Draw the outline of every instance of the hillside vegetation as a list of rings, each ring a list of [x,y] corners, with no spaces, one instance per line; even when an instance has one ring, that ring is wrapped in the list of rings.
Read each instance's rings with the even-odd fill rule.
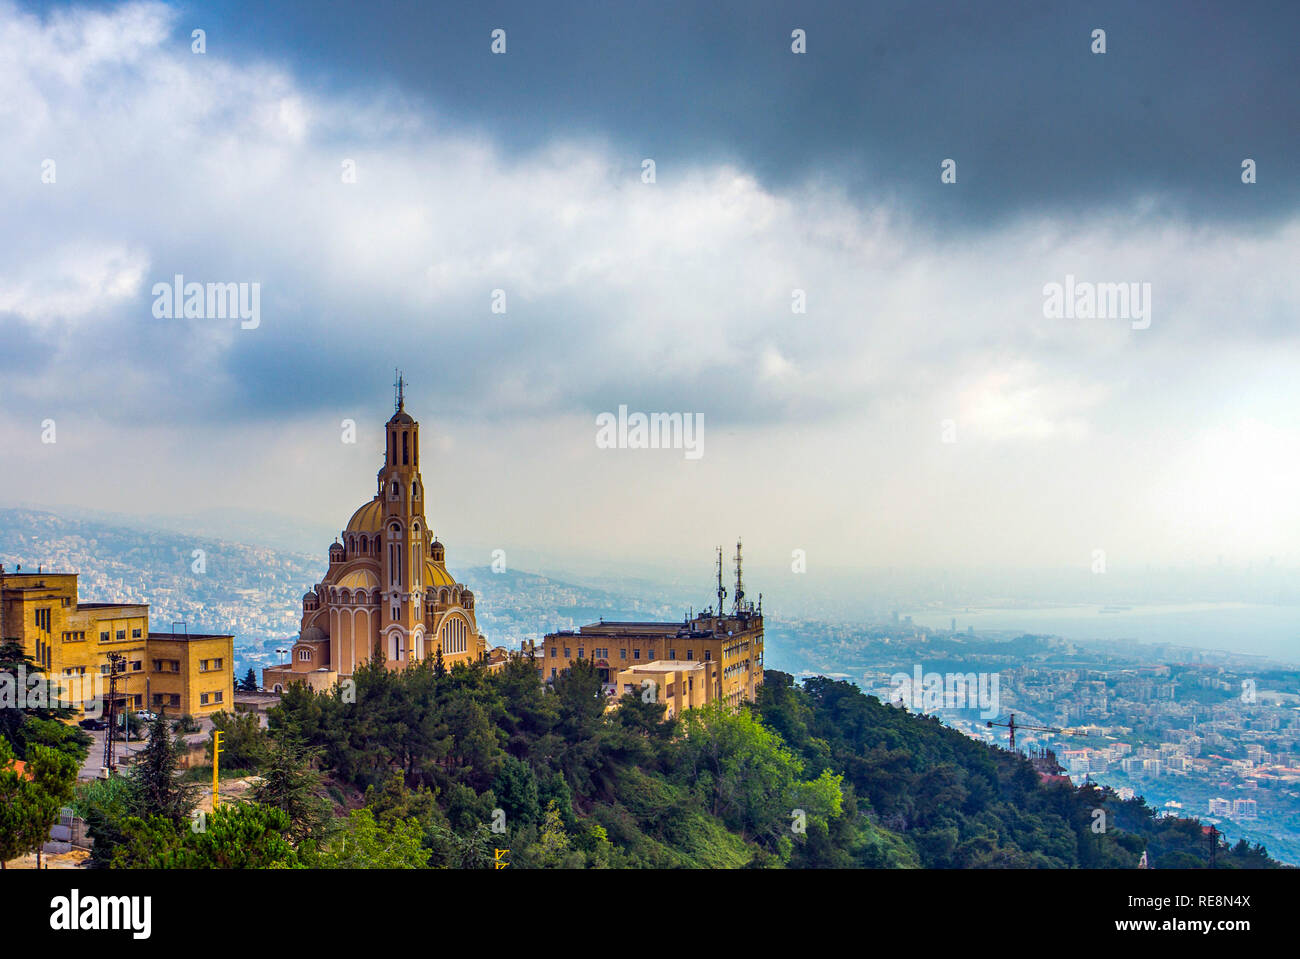
[[[1141,800],[1123,802],[1105,790],[1044,783],[1025,758],[972,740],[936,720],[883,704],[849,683],[816,678],[797,685],[789,674],[769,670],[757,702],[734,709],[714,704],[665,721],[661,706],[630,692],[610,711],[593,665],[582,661],[548,687],[539,684],[534,664],[519,658],[494,674],[481,665],[445,670],[439,659],[396,672],[367,663],[346,686],[320,694],[295,684],[272,711],[269,733],[250,716],[219,714],[227,766],[257,775],[250,802],[232,803],[196,820],[193,792],[176,770],[166,721],[154,722],[147,762],[128,777],[84,786],[77,802],[91,820],[97,864],[117,866],[365,868],[376,866],[490,868],[506,861],[513,868],[1065,868],[1135,868],[1144,850],[1155,869],[1207,866],[1211,840],[1194,820],[1158,820]],[[1218,868],[1276,867],[1263,848],[1216,842]]]

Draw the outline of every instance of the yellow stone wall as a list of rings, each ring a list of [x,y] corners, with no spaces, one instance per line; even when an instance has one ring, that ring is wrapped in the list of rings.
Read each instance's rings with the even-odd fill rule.
[[[225,634],[172,639],[170,634],[150,634],[148,604],[78,604],[77,573],[6,573],[0,574],[0,630],[5,638],[18,639],[27,654],[39,663],[50,678],[60,680],[66,692],[76,692],[80,700],[107,693],[107,682],[95,686],[90,677],[107,672],[110,654],[119,654],[125,659],[125,671],[119,674],[118,690],[131,710],[165,706],[168,715],[205,715],[223,708],[233,709],[233,637]],[[200,670],[200,661],[221,659],[222,669]],[[208,704],[202,704],[202,693],[208,693]],[[179,696],[179,705],[173,705],[172,696]],[[168,697],[159,703],[155,695]]]

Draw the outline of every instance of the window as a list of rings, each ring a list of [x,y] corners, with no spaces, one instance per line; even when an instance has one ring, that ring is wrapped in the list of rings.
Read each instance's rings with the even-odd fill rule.
[[[668,652],[668,658],[671,660],[676,660],[676,649],[670,649]]]
[[[552,679],[556,678],[557,670],[554,666],[551,669],[551,677]]]
[[[100,631],[100,642],[108,642],[110,638],[110,633],[107,631]]]
[[[126,639],[126,633],[125,629],[120,629],[116,631],[115,638],[120,641]]]
[[[468,631],[467,624],[463,619],[456,618],[445,623],[442,628],[442,645],[444,654],[453,654],[466,652],[468,648]]]
[[[550,649],[550,656],[553,658],[557,657],[558,653],[558,648],[553,645]]]
[[[35,609],[35,624],[38,629],[49,632],[51,628],[50,609],[48,608]]]
[[[585,647],[578,647],[578,659],[584,658],[585,652]]]
[[[704,655],[704,661],[711,661],[711,650],[705,650]]]
[[[627,659],[627,648],[620,648],[620,659],[625,660]]]
[[[641,649],[633,649],[633,660],[641,660]]]
[[[209,705],[209,693],[204,692],[200,694],[200,705]]]
[[[648,654],[647,659],[650,660],[655,660],[655,652],[653,648],[648,650]]]
[[[223,691],[216,691],[213,695],[214,700],[217,704],[223,702],[224,695]]]
[[[570,647],[565,647],[564,654],[566,658],[572,658],[571,649]]]
[[[310,649],[300,649],[298,655],[299,661],[307,662],[312,660],[312,654]]]
[[[142,661],[131,661],[131,671],[141,671],[143,666]]]
[[[694,651],[691,649],[687,649],[687,660],[694,660]]]
[[[137,627],[132,629],[132,638],[137,639],[142,638],[142,628]]]

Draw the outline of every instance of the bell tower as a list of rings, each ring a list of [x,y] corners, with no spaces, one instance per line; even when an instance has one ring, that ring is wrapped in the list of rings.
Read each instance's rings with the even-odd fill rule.
[[[423,627],[424,605],[422,596],[425,552],[428,535],[424,518],[423,485],[419,469],[419,425],[404,409],[404,378],[397,372],[395,382],[395,412],[386,425],[385,463],[379,474],[379,496],[383,506],[383,528],[381,543],[382,580],[384,589],[381,613],[381,632],[386,660],[405,664],[424,656]]]

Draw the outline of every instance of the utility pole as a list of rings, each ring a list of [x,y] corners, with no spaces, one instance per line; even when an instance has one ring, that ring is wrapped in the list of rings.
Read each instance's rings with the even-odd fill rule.
[[[222,732],[218,730],[214,730],[213,735],[213,768],[212,791],[212,808],[214,813],[218,806],[218,781],[219,757],[221,750],[221,742]]]
[[[124,665],[126,659],[119,653],[110,653],[108,657],[109,662],[108,721],[108,726],[105,732],[104,766],[110,775],[115,770],[115,742],[114,738],[117,715],[117,684],[119,672],[118,665]]]

